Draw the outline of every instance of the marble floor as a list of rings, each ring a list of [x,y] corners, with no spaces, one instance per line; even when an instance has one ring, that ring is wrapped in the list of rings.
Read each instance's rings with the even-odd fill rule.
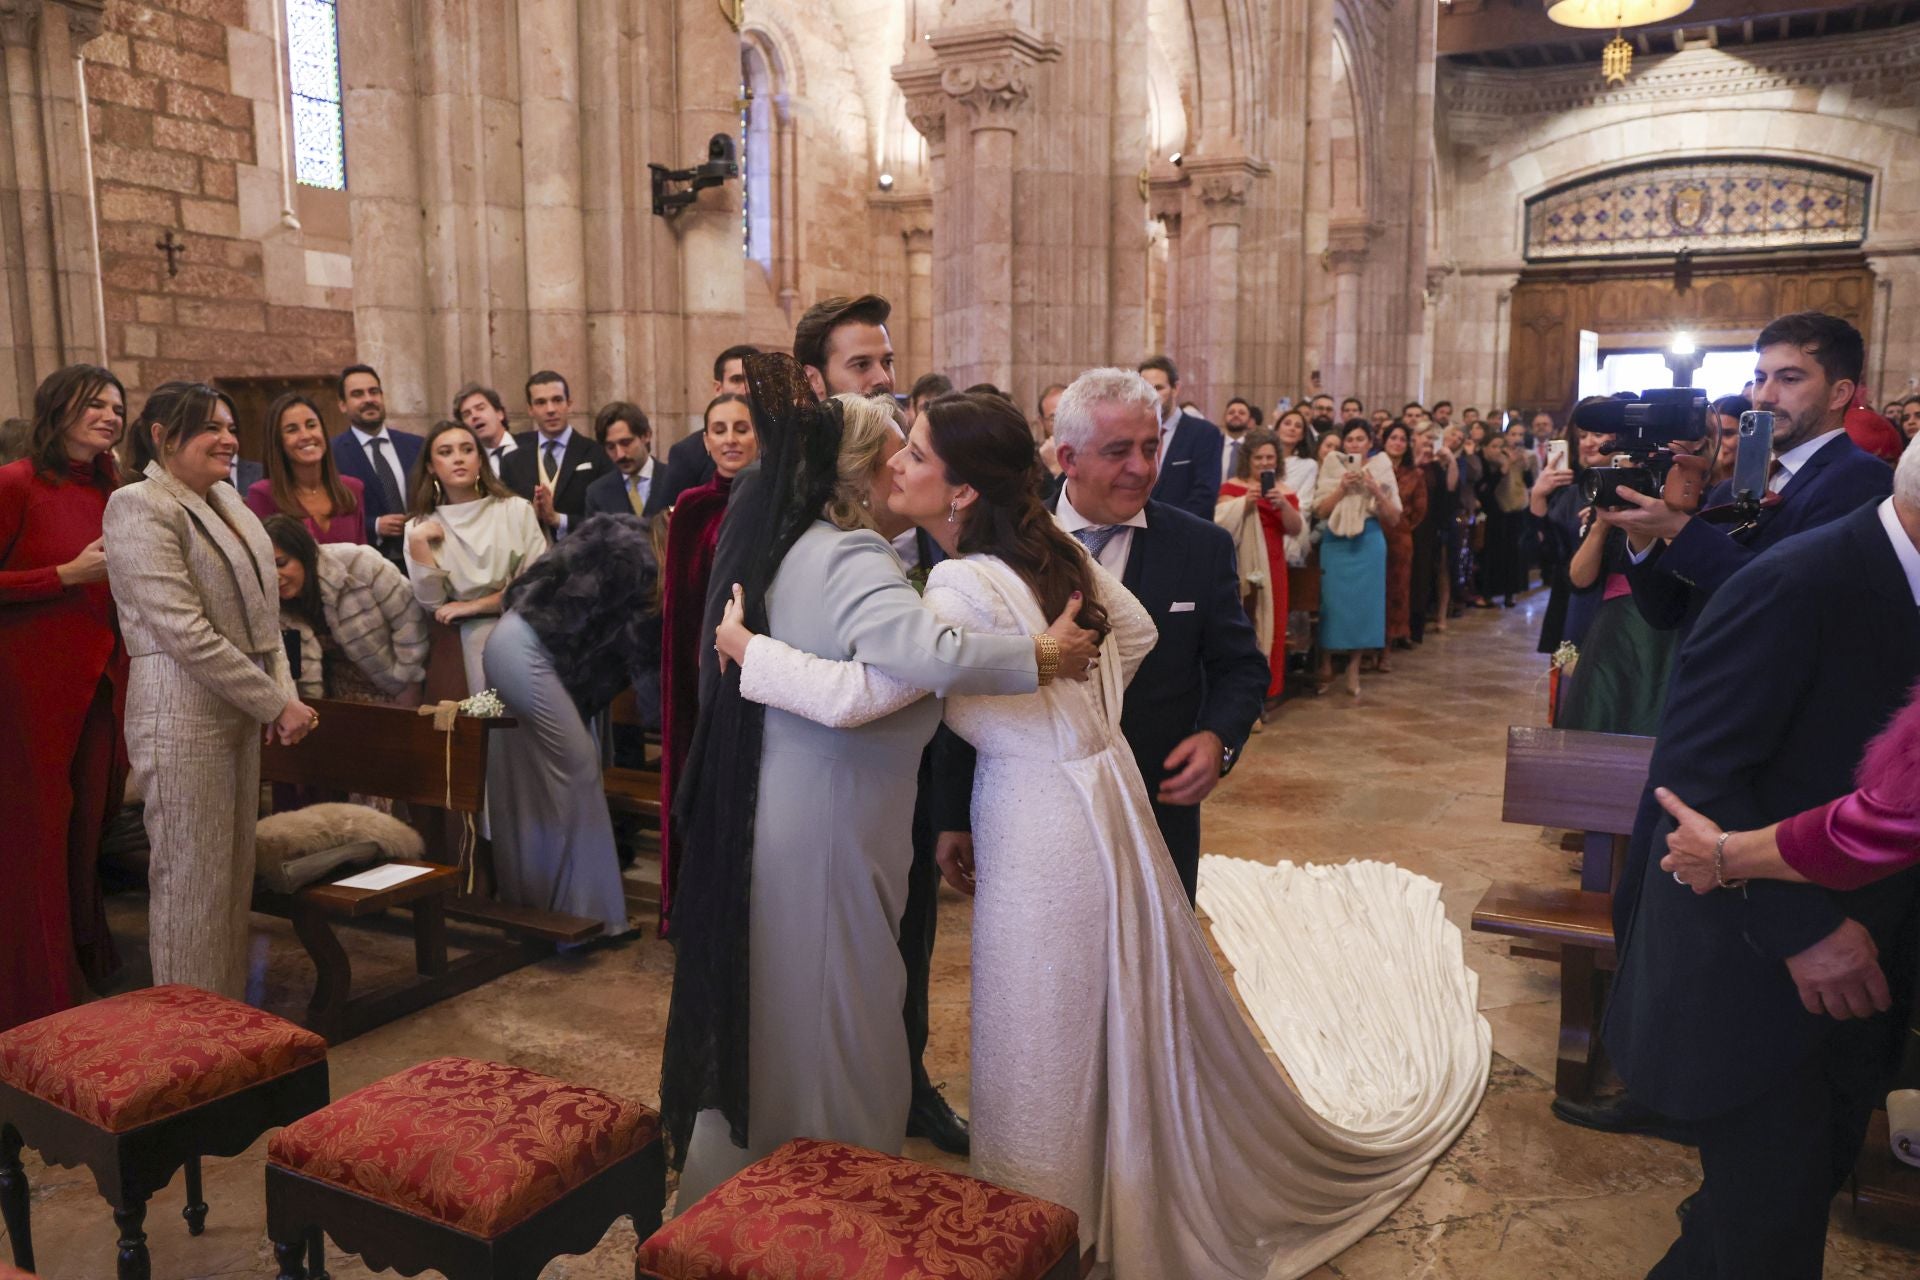
[[[1544,663],[1531,646],[1544,600],[1537,592],[1515,610],[1471,613],[1396,662],[1393,674],[1367,677],[1357,702],[1341,689],[1285,704],[1205,808],[1206,849],[1264,861],[1383,857],[1440,881],[1450,915],[1464,930],[1474,902],[1493,878],[1573,876],[1556,835],[1499,821],[1505,727],[1544,720]],[[1509,957],[1497,939],[1464,933],[1496,1051],[1491,1085],[1478,1116],[1417,1192],[1374,1233],[1311,1275],[1313,1280],[1497,1280],[1551,1276],[1558,1280],[1618,1280],[1643,1275],[1674,1236],[1673,1207],[1694,1187],[1698,1167],[1690,1150],[1652,1139],[1597,1134],[1561,1125],[1548,1114],[1557,1020],[1556,972],[1548,964]],[[493,1058],[654,1100],[671,967],[670,949],[651,939],[536,965],[336,1048],[331,1057],[335,1097],[409,1064],[446,1053]],[[178,1216],[180,1179],[151,1205],[148,1222],[156,1280],[274,1275],[260,1201],[264,1140],[240,1157],[207,1164],[205,1191],[212,1210],[205,1236],[190,1240]],[[113,1224],[84,1170],[46,1169],[29,1156],[39,1273],[46,1280],[104,1280],[114,1274]],[[949,893],[942,903],[929,1066],[962,1111],[967,1098],[967,901]],[[1920,1238],[1895,1239],[1857,1227],[1837,1200],[1828,1253],[1829,1277],[1911,1277],[1920,1272]],[[257,951],[268,1005],[291,1007],[304,998],[303,961],[289,930],[262,919]],[[588,1255],[554,1261],[546,1280],[628,1280],[634,1236],[624,1220]],[[355,935],[355,964],[373,971],[407,958],[403,939]],[[131,951],[140,949],[139,905],[120,898],[114,909]],[[369,1275],[356,1259],[330,1258],[337,1280]],[[958,1164],[916,1141],[908,1154],[957,1168]]]

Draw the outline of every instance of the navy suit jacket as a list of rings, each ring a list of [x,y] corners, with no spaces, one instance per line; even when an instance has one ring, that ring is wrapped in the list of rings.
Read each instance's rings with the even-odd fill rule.
[[[402,506],[397,510],[388,510],[381,487],[370,459],[353,430],[349,428],[331,441],[337,467],[341,473],[361,480],[365,495],[365,531],[368,544],[387,550],[376,530],[376,522],[383,515],[407,513],[405,505],[411,486],[411,477],[422,448],[421,437],[388,428],[387,435],[396,458]],[[385,540],[395,548],[399,545],[396,538]]]
[[[615,469],[593,480],[585,489],[585,511],[588,516],[600,514],[633,515],[628,499],[624,475]],[[661,467],[656,463],[654,483],[658,483]],[[649,488],[649,500],[646,507],[651,507],[652,488]]]
[[[554,511],[568,517],[569,525],[576,524],[588,514],[587,491],[591,484],[614,469],[603,448],[587,434],[575,428],[561,457],[553,490]],[[518,448],[501,459],[500,479],[516,494],[531,501],[539,478],[536,453],[541,439],[539,431],[516,433]],[[623,499],[620,509],[631,514]]]
[[[1152,500],[1184,510],[1211,525],[1220,487],[1223,434],[1216,424],[1183,412],[1169,437],[1166,449],[1158,461],[1158,476],[1151,494]]]
[[[1768,879],[1698,897],[1657,866],[1672,824],[1651,798],[1651,786],[1663,785],[1727,830],[1757,829],[1848,793],[1866,745],[1901,707],[1920,672],[1920,613],[1874,504],[1755,558],[1715,593],[1677,659],[1629,866],[1639,866],[1639,890],[1617,932],[1623,942],[1603,1032],[1612,1060],[1637,1100],[1678,1119],[1704,1119],[1751,1101],[1800,1064],[1823,1037],[1862,1035],[1861,1053],[1891,1052],[1894,1025],[1885,1014],[1863,1026],[1806,1013],[1783,962],[1852,918],[1872,931],[1895,991],[1894,1010],[1910,1007],[1900,987],[1914,969],[1895,949],[1920,900],[1920,867],[1847,893]]]
[[[707,483],[716,472],[716,467],[705,447],[703,433],[696,433],[676,443],[667,452],[663,467],[657,467],[654,482],[650,488],[645,514],[650,517],[672,506],[680,494],[691,488]]]
[[[1270,673],[1239,594],[1239,578],[1232,539],[1225,529],[1163,503],[1151,500],[1145,509],[1147,527],[1134,529],[1122,583],[1148,609],[1160,637],[1129,685],[1123,703],[1121,726],[1151,797],[1165,777],[1164,760],[1180,741],[1200,730],[1212,730],[1227,748],[1226,767],[1232,767],[1262,709]]]
[[[1892,467],[1860,449],[1843,432],[1808,459],[1781,491],[1779,505],[1764,509],[1758,527],[1736,540],[1725,527],[1694,518],[1669,544],[1658,548],[1628,574],[1637,607],[1652,626],[1670,630],[1690,625],[1720,586],[1761,553],[1787,539],[1846,516],[1863,505],[1875,503],[1892,493]],[[1708,506],[1732,501],[1731,482],[1724,482],[1707,495]]]

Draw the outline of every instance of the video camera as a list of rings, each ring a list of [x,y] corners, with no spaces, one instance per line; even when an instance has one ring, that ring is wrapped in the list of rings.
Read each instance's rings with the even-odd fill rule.
[[[1635,505],[1620,496],[1623,489],[1662,499],[1674,510],[1697,511],[1718,445],[1718,426],[1709,420],[1709,401],[1704,392],[1691,388],[1656,388],[1639,394],[1622,393],[1611,399],[1585,402],[1575,408],[1571,424],[1580,431],[1612,437],[1610,464],[1587,469],[1582,481],[1582,493],[1591,504],[1601,510],[1625,510]]]

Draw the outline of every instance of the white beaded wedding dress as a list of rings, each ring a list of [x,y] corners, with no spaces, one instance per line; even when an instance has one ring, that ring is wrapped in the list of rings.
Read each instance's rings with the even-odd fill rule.
[[[1140,602],[1097,566],[1099,595],[1113,623],[1095,679],[1055,682],[1032,695],[949,698],[945,721],[979,751],[972,812],[977,888],[973,913],[971,1122],[975,1174],[1068,1206],[1079,1215],[1082,1237],[1119,1280],[1276,1280],[1303,1275],[1362,1236],[1401,1203],[1470,1119],[1487,1082],[1491,1033],[1476,1011],[1477,985],[1432,883],[1382,863],[1271,867],[1212,857],[1203,864],[1200,893],[1253,1014],[1285,1069],[1278,1071],[1244,1021],[1183,895],[1119,724],[1123,688],[1157,638]],[[746,651],[744,696],[829,724],[857,724],[921,696],[856,663],[827,662],[757,636]],[[974,556],[935,567],[924,600],[944,621],[983,633],[1041,633],[1048,623],[1031,591],[998,559]]]

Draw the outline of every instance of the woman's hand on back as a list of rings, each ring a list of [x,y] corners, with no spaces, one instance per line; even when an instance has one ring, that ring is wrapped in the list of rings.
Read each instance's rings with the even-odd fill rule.
[[[1074,592],[1063,612],[1049,626],[1046,633],[1058,643],[1059,660],[1056,676],[1085,681],[1097,667],[1100,637],[1098,633],[1081,627],[1075,619],[1082,606],[1083,598],[1081,592]]]

